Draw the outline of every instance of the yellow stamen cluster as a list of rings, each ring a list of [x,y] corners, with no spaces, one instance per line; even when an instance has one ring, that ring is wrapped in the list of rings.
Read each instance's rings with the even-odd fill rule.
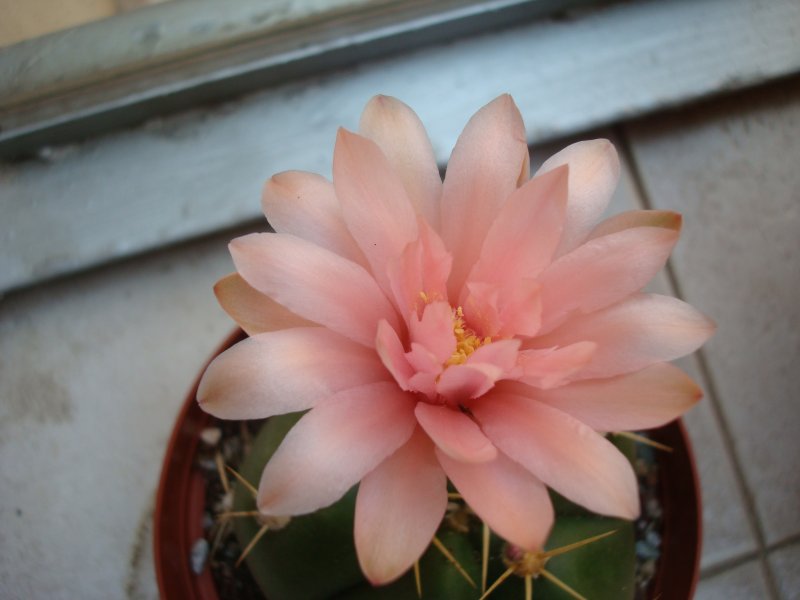
[[[480,338],[473,330],[466,326],[462,308],[459,307],[453,311],[453,330],[456,340],[456,347],[454,352],[445,364],[447,366],[463,364],[471,354],[480,347],[491,342],[491,337]]]
[[[453,330],[456,341],[456,347],[449,359],[445,362],[445,366],[449,366],[463,364],[471,354],[480,347],[493,342],[491,337],[481,337],[473,330],[466,325],[462,308],[460,306],[452,310]],[[439,299],[438,294],[430,295],[423,291],[419,291],[419,299],[423,302],[422,306],[418,305],[417,310],[421,312],[423,306]]]

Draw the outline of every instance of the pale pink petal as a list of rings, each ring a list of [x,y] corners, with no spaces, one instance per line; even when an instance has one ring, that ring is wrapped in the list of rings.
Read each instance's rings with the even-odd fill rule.
[[[524,336],[533,336],[540,331],[542,303],[541,298],[542,287],[540,283],[531,279],[519,279],[514,284],[510,283],[499,293],[500,302],[499,313],[500,327],[496,335],[501,337]]]
[[[378,325],[375,347],[382,363],[395,379],[400,387],[405,390],[409,390],[409,379],[414,373],[414,369],[407,359],[406,354],[401,341],[396,332],[385,320],[381,320]]]
[[[464,287],[459,302],[463,309],[464,316],[472,329],[481,336],[488,337],[497,336],[503,325],[500,315],[500,288],[494,284],[475,281],[469,281]]]
[[[568,166],[564,165],[534,178],[514,192],[502,207],[499,214],[489,230],[481,251],[480,258],[471,271],[468,280],[495,283],[502,286],[516,283],[519,279],[536,277],[551,261],[560,239],[564,220],[567,197]]]
[[[610,305],[640,290],[663,268],[679,236],[678,230],[656,227],[636,227],[592,239],[571,252],[560,257],[541,277],[542,293],[542,334],[551,331],[565,320],[571,312],[590,313]]]
[[[467,365],[468,364],[453,365],[444,370],[436,382],[437,393],[444,398],[449,405],[456,406],[461,402],[481,396],[493,387],[495,383],[505,374],[504,370],[493,364],[480,363]]]
[[[314,323],[296,315],[274,300],[251,287],[238,273],[233,273],[219,280],[214,287],[214,292],[220,305],[248,335],[254,335],[260,333],[295,327],[310,326]]]
[[[661,426],[679,417],[701,399],[703,393],[693,380],[676,367],[667,363],[660,363],[632,374],[606,379],[600,379],[574,383],[556,389],[531,392],[537,399],[573,416],[597,431],[622,431],[647,429]]]
[[[362,134],[375,142],[380,148],[402,181],[408,196],[417,213],[423,217],[436,230],[439,226],[439,208],[442,184],[433,150],[426,132],[419,118],[407,105],[392,97],[378,95],[371,99],[362,113],[359,129]]]
[[[288,233],[312,242],[359,264],[366,266],[366,261],[363,254],[356,244],[344,222],[341,209],[332,183],[317,174],[299,171],[287,171],[273,176],[264,186],[262,194],[262,208],[270,224],[278,233]]]
[[[198,400],[205,411],[219,418],[230,419],[252,419],[308,409],[319,401],[341,390],[369,383],[389,380],[389,375],[381,364],[374,352],[327,329],[313,327],[289,329],[260,334],[242,341],[220,354],[209,366],[202,378],[198,390]]]
[[[490,227],[506,200],[516,189],[526,163],[528,152],[524,127],[520,113],[510,96],[504,94],[482,108],[470,120],[458,140],[447,167],[442,195],[442,237],[454,258],[453,269],[448,286],[451,298],[457,298],[471,268],[478,258],[482,244]]]
[[[495,383],[502,378],[517,377],[517,358],[520,341],[514,339],[497,341],[480,347],[466,358],[465,363],[452,365],[445,369],[436,382],[437,391],[446,401],[451,406],[457,406],[459,402],[480,396],[493,387]]]
[[[497,454],[496,448],[482,432],[475,422],[459,409],[446,406],[419,402],[415,409],[415,414],[419,423],[438,448],[457,461],[476,463],[486,462],[494,459]]]
[[[491,364],[496,366],[505,373],[511,372],[516,365],[520,345],[520,341],[515,339],[506,339],[487,344],[480,347],[468,356],[465,364],[469,365],[484,364]]]
[[[568,381],[571,376],[582,369],[591,359],[596,349],[596,344],[589,342],[578,342],[561,348],[555,348],[531,350],[524,350],[519,353],[518,361],[523,373],[519,380],[524,383],[538,388],[547,389],[562,385]]]
[[[637,294],[619,303],[594,313],[572,317],[560,327],[547,335],[535,338],[534,342],[539,347],[565,346],[580,341],[596,342],[597,348],[591,360],[575,377],[580,379],[603,378],[633,372],[658,362],[669,361],[691,353],[702,345],[713,333],[715,329],[713,322],[689,305],[675,298],[651,294]]]
[[[416,423],[413,411],[415,402],[413,396],[399,390],[394,383],[384,382],[371,384],[345,390],[318,404],[292,428],[264,469],[258,493],[258,508],[263,514],[276,516],[305,514],[330,505],[407,441],[413,433]]]
[[[387,268],[387,274],[395,301],[402,315],[407,319],[413,313],[421,314],[421,310],[427,301],[447,301],[447,278],[450,272],[452,259],[438,235],[424,220],[419,221],[419,238],[407,246],[400,255],[389,261]]]
[[[423,345],[415,342],[412,342],[410,351],[405,355],[409,363],[415,371],[439,375],[442,369],[444,361],[440,360]]]
[[[456,342],[453,327],[453,314],[450,305],[446,302],[434,302],[425,306],[421,319],[417,319],[416,315],[412,315],[409,323],[411,340],[421,345],[429,351],[437,363],[442,364],[454,353]]]
[[[609,441],[576,419],[547,405],[528,398],[494,391],[491,395],[470,404],[470,408],[485,433],[503,453],[527,469],[542,481],[569,499],[597,513],[631,519],[639,515],[639,499],[636,478],[629,462]]]
[[[476,332],[485,337],[495,337],[532,336],[539,332],[541,321],[541,283],[532,279],[519,279],[502,285],[473,281],[468,282],[463,289],[461,303],[466,320]]]
[[[596,140],[578,142],[567,147],[548,159],[538,171],[537,175],[545,173],[565,164],[569,166],[569,178],[568,183],[569,197],[566,212],[566,219],[560,244],[556,256],[570,251],[583,242],[606,208],[617,185],[620,172],[620,164],[616,149],[607,139]]]
[[[374,346],[377,324],[382,319],[386,319],[395,330],[399,325],[396,312],[371,276],[360,266],[316,245],[288,234],[251,234],[233,240],[229,247],[238,271],[251,286],[274,299],[299,316],[310,319],[365,345]]]
[[[438,395],[436,388],[438,373],[421,371],[414,374],[409,380],[408,384],[411,389],[426,395],[432,401],[437,399]]]
[[[493,461],[479,464],[458,462],[437,449],[437,456],[447,475],[471,509],[499,536],[515,545],[530,551],[542,550],[554,522],[554,511],[547,489],[543,483],[526,469],[499,452]]]
[[[445,475],[435,458],[433,445],[424,433],[417,429],[408,442],[362,479],[356,500],[354,536],[359,563],[367,579],[375,586],[391,582],[412,566],[426,550],[444,515],[447,503],[447,484]]]
[[[523,161],[517,181],[517,187],[521,187],[531,178],[530,165],[530,152],[525,152]]]
[[[387,159],[375,143],[359,135],[340,129],[334,150],[333,177],[336,194],[341,204],[344,220],[350,232],[367,259],[376,280],[387,293],[391,292],[386,272],[388,263],[402,252],[408,244],[416,240],[418,236],[417,217],[409,200],[402,182],[393,170]]]
[[[656,227],[680,231],[682,224],[682,216],[678,213],[672,211],[652,210],[631,210],[612,216],[599,223],[590,233],[587,239],[593,239],[628,229],[639,227]]]

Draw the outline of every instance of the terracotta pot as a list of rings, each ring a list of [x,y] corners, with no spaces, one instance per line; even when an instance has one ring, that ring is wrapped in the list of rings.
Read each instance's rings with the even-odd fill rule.
[[[201,410],[195,400],[198,386],[204,367],[186,398],[171,435],[162,468],[154,515],[154,554],[157,579],[162,600],[219,600],[209,568],[205,568],[199,576],[192,572],[189,559],[193,542],[203,536],[202,526],[205,484],[204,477],[194,465],[201,431],[210,423],[211,417]],[[701,506],[699,486],[692,449],[683,424],[679,420],[649,432],[653,439],[672,448],[672,453],[657,452],[660,494],[663,512],[663,528],[661,554],[650,597],[662,600],[687,600],[693,597],[699,571],[701,536]],[[212,358],[247,336],[237,329],[220,347]]]
[[[211,416],[201,410],[195,400],[200,379],[208,363],[199,373],[179,413],[168,444],[162,468],[154,514],[154,556],[157,580],[162,600],[219,600],[210,570],[206,567],[199,576],[192,571],[189,559],[193,543],[204,535],[202,526],[205,498],[205,480],[194,464],[199,442],[199,434],[211,421]],[[237,329],[223,343],[208,362],[225,350],[246,337],[243,331]]]
[[[653,587],[652,598],[664,600],[687,600],[693,597],[699,575],[702,538],[702,517],[700,487],[692,447],[684,426],[680,419],[649,433],[652,439],[673,448],[672,453],[658,452],[660,498],[664,514],[661,553]]]

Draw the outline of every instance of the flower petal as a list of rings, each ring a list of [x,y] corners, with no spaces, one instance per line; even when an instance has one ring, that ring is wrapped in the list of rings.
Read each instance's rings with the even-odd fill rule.
[[[440,365],[445,363],[455,351],[456,341],[453,329],[453,314],[450,305],[446,302],[432,302],[424,307],[421,320],[412,315],[409,323],[411,340],[427,349]]]
[[[563,165],[532,179],[515,191],[501,209],[487,235],[478,261],[472,269],[468,281],[490,282],[502,286],[515,283],[522,278],[535,278],[551,261],[560,239],[565,215],[567,196],[568,167]]]
[[[465,364],[469,365],[482,364],[490,364],[499,367],[504,373],[508,373],[513,370],[517,362],[518,352],[520,345],[520,340],[514,339],[505,339],[486,344],[480,347],[468,356]]]
[[[471,404],[470,408],[485,432],[501,452],[527,469],[542,481],[569,499],[597,513],[631,519],[639,515],[639,499],[636,478],[629,462],[610,442],[576,419],[547,405],[528,398],[495,391],[491,396]]]
[[[701,399],[702,392],[692,379],[676,367],[667,363],[660,363],[631,374],[607,379],[588,380],[549,390],[538,390],[530,394],[538,400],[573,416],[597,431],[623,431],[647,429],[661,426],[679,417]]]
[[[592,239],[555,261],[541,277],[542,291],[542,334],[552,330],[565,320],[571,312],[590,313],[610,305],[640,290],[663,268],[679,236],[679,230],[657,227],[635,227]]]
[[[377,323],[384,318],[396,329],[399,325],[396,312],[370,275],[360,266],[316,245],[288,234],[251,234],[232,240],[230,250],[238,271],[251,287],[270,296],[296,314],[315,321],[362,344],[374,347]]]
[[[378,95],[371,99],[362,113],[359,129],[362,134],[376,143],[401,179],[407,194],[417,214],[422,216],[435,230],[439,227],[439,211],[442,183],[432,146],[423,125],[416,114],[405,104],[393,97]]]
[[[408,319],[412,313],[420,313],[426,301],[446,301],[448,297],[446,283],[451,268],[452,258],[446,250],[442,241],[426,222],[421,220],[419,224],[419,238],[406,246],[400,255],[390,260],[387,266],[387,273],[393,296],[402,316]]]
[[[318,404],[292,428],[265,468],[262,476],[258,493],[258,508],[265,515],[279,516],[305,514],[327,506],[339,499],[346,491],[393,453],[410,438],[416,423],[413,412],[414,398],[398,389],[395,383],[381,382],[345,390]]]
[[[264,186],[262,193],[262,208],[270,224],[278,233],[288,233],[312,242],[363,266],[367,265],[363,254],[356,244],[344,222],[341,209],[332,183],[317,174],[299,171],[287,171],[273,176]]]
[[[602,378],[633,372],[658,362],[669,361],[691,353],[702,345],[713,333],[715,329],[713,322],[689,305],[679,299],[653,294],[638,294],[605,309],[589,314],[572,317],[560,327],[549,334],[535,338],[535,344],[539,347],[563,346],[582,341],[589,341],[597,344],[597,348],[590,362],[572,378],[577,379]]]
[[[474,331],[484,337],[496,337],[503,326],[500,314],[500,303],[501,291],[499,287],[491,283],[468,281],[463,289],[459,303],[463,308],[464,316]]]
[[[424,373],[436,376],[443,370],[443,361],[438,360],[436,356],[420,343],[412,342],[411,347],[411,351],[407,352],[405,356],[412,367],[417,373]]]
[[[223,310],[249,335],[295,327],[310,326],[314,323],[296,315],[274,300],[251,287],[238,273],[233,273],[219,280],[214,287],[214,292]]]
[[[590,233],[587,239],[589,240],[626,230],[639,227],[655,227],[680,231],[682,224],[682,216],[678,213],[672,211],[652,210],[630,210],[610,217],[599,223]]]
[[[414,371],[406,356],[402,343],[395,330],[391,327],[387,321],[381,320],[378,324],[375,347],[380,358],[383,364],[392,375],[400,387],[404,390],[409,390],[409,379],[413,376]]]
[[[577,142],[567,147],[548,159],[537,172],[537,176],[565,164],[569,165],[569,178],[568,182],[569,196],[566,212],[566,219],[560,244],[555,255],[561,255],[577,247],[586,237],[606,208],[617,185],[620,172],[620,164],[616,149],[607,139]]]
[[[554,510],[546,486],[527,470],[500,452],[493,461],[479,464],[460,462],[437,449],[437,456],[448,477],[469,506],[493,531],[506,540],[529,551],[542,550],[554,522]]]
[[[200,382],[197,398],[203,409],[216,417],[226,419],[252,419],[308,409],[319,401],[341,390],[369,383],[389,380],[389,375],[372,351],[329,330],[318,327],[288,329],[260,334],[242,341],[222,353],[209,365]]]
[[[421,371],[414,374],[409,380],[409,387],[413,390],[426,395],[431,400],[436,400],[438,396],[436,388],[437,379],[438,375],[436,373]]]
[[[334,150],[333,173],[334,188],[341,204],[344,221],[356,242],[366,257],[376,280],[387,293],[391,293],[386,272],[388,262],[402,252],[406,246],[418,238],[417,218],[401,181],[378,146],[365,137],[340,129]]]
[[[443,397],[450,406],[456,406],[460,403],[469,399],[478,397],[484,394],[494,386],[495,382],[503,376],[503,370],[495,365],[487,364],[477,364],[471,365],[461,364],[451,366],[444,370],[435,382],[437,394]]]
[[[532,350],[524,350],[519,353],[518,361],[523,373],[519,380],[528,385],[543,389],[547,389],[563,385],[575,373],[584,367],[591,359],[596,349],[596,344],[589,342],[579,342],[560,348],[556,348]]]
[[[477,282],[468,282],[464,289],[461,304],[468,322],[483,336],[496,337],[533,336],[539,331],[541,322],[541,284],[533,279],[518,279],[499,286],[491,283]]]
[[[374,585],[389,583],[405,572],[426,550],[442,519],[447,505],[447,484],[445,475],[435,458],[433,444],[418,427],[408,442],[362,479],[356,500],[354,537],[359,563],[367,579]]]
[[[444,370],[436,382],[436,391],[444,398],[448,405],[455,407],[460,403],[471,398],[477,398],[490,390],[499,379],[519,377],[517,366],[517,353],[519,349],[520,340],[499,340],[480,347],[467,357],[466,361],[462,364],[451,365]]]
[[[454,258],[453,269],[448,286],[451,298],[457,298],[471,268],[478,258],[486,234],[506,199],[515,191],[528,155],[525,131],[520,113],[510,96],[504,94],[482,108],[470,120],[456,143],[447,168],[442,194],[442,237]]]
[[[480,347],[468,357],[465,363],[450,366],[443,371],[436,383],[436,387],[438,394],[445,398],[447,404],[453,407],[457,406],[460,402],[483,395],[494,386],[495,382],[506,377],[517,377],[516,367],[517,355],[520,341],[513,340],[500,340]]]
[[[457,461],[476,463],[486,462],[494,459],[497,454],[496,448],[469,417],[458,409],[454,409],[447,406],[430,404],[425,402],[419,402],[415,409],[415,414],[419,423],[437,447]]]

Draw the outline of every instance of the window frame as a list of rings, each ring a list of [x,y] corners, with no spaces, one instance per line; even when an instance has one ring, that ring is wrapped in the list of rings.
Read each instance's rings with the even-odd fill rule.
[[[209,103],[223,101],[259,89],[307,77],[435,43],[439,43],[593,5],[609,4],[609,0],[368,0],[277,0],[266,6],[263,0],[238,0],[224,3],[217,0],[169,1],[0,49],[0,158],[28,157],[42,146],[65,143],[133,125],[153,117]]]
[[[88,129],[80,119],[65,119],[76,126],[61,146],[54,129],[41,128],[45,146],[36,145],[32,159],[0,162],[0,293],[37,282],[262,219],[257,198],[264,179],[283,169],[306,169],[329,177],[334,136],[338,125],[356,129],[359,111],[371,94],[394,93],[411,104],[427,127],[439,165],[443,165],[465,121],[483,104],[502,92],[511,92],[524,116],[529,144],[538,143],[800,73],[797,33],[800,29],[800,5],[794,0],[680,0],[611,3],[521,20],[512,27],[489,26],[480,9],[529,6],[540,0],[512,2],[475,2],[471,9],[482,34],[452,38],[443,22],[442,42],[411,51],[397,51],[347,65],[328,66],[322,49],[315,74],[293,78],[214,104],[189,96],[175,114],[145,113],[143,123],[122,129],[114,122]],[[415,27],[436,33],[433,21],[420,18]],[[363,32],[342,43],[355,45],[364,42]],[[380,35],[405,35],[390,27]],[[170,93],[161,89],[158,96],[166,102]]]

